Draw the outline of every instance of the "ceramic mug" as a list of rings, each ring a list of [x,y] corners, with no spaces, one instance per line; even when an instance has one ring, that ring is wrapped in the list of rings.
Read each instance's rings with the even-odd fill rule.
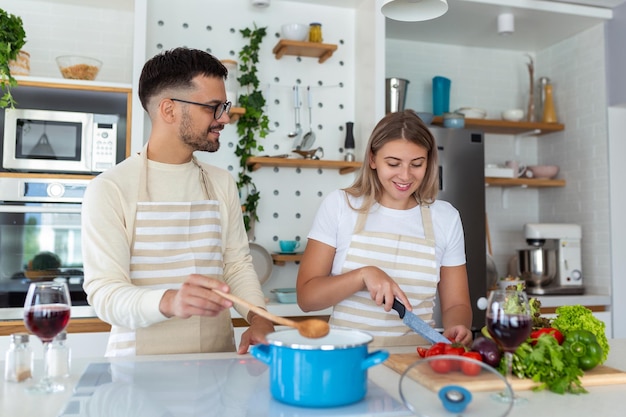
[[[508,168],[512,168],[513,170],[514,177],[521,177],[525,173],[527,168],[526,165],[521,164],[517,161],[510,160],[505,162],[505,166]]]
[[[280,240],[279,243],[281,251],[282,252],[287,252],[285,253],[294,252],[300,246],[300,242],[295,240]]]

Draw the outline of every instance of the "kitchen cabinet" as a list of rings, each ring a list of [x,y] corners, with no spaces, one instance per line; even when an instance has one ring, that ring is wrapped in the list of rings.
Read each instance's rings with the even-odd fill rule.
[[[330,58],[337,49],[337,45],[320,43],[295,41],[289,40],[281,39],[273,49],[276,59],[280,59],[286,55],[311,57],[318,58],[319,64],[323,63]]]

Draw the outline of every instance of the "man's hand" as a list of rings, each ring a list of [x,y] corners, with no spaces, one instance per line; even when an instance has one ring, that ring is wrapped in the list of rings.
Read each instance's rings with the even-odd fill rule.
[[[252,312],[248,313],[248,322],[250,323],[250,327],[242,334],[238,350],[239,354],[246,354],[250,345],[267,343],[265,336],[274,331],[274,326],[272,322]]]
[[[196,274],[191,274],[178,290],[167,290],[161,299],[159,306],[161,313],[168,317],[188,318],[192,316],[216,316],[225,309],[230,308],[233,303],[221,297],[211,290],[216,289],[226,292],[230,291],[228,285],[221,281],[204,275]]]

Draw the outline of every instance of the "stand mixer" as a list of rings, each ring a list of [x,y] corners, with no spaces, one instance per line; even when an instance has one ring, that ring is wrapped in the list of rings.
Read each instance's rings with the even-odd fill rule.
[[[527,285],[526,291],[529,295],[584,294],[583,278],[581,266],[581,226],[574,224],[546,223],[529,223],[524,225],[524,235],[530,248],[518,250],[518,266],[521,278],[525,280]]]

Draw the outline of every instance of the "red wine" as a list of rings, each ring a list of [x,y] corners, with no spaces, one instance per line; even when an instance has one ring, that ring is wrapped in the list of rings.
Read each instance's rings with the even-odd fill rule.
[[[529,316],[510,314],[506,315],[502,314],[495,318],[492,316],[487,316],[487,328],[492,337],[503,350],[512,352],[529,337],[531,330],[532,322]]]
[[[44,342],[49,342],[67,326],[70,318],[70,306],[62,304],[46,304],[33,306],[26,310],[24,316],[25,324],[29,331],[36,335]]]

